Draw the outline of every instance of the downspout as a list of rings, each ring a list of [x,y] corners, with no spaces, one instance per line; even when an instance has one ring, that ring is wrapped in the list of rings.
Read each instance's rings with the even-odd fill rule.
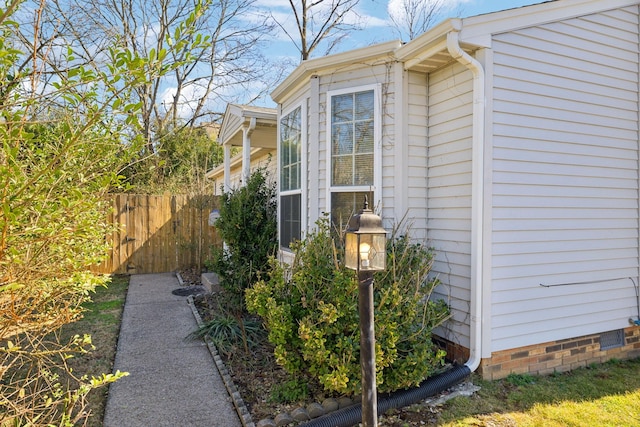
[[[483,269],[483,244],[484,190],[484,144],[485,102],[485,74],[482,64],[463,50],[460,45],[459,35],[462,28],[462,21],[458,19],[452,22],[452,31],[447,34],[447,48],[452,57],[470,70],[473,74],[473,104],[472,157],[472,196],[471,249],[471,280],[470,333],[470,359],[464,364],[473,372],[479,367],[482,356],[482,331]]]
[[[473,74],[473,115],[472,156],[472,256],[470,324],[470,358],[464,365],[456,365],[441,374],[429,378],[416,388],[396,391],[378,398],[378,416],[390,409],[403,407],[418,402],[443,391],[461,382],[480,366],[482,355],[482,297],[483,253],[482,249],[483,235],[482,221],[484,213],[483,206],[484,156],[485,90],[485,76],[483,67],[478,61],[463,51],[459,43],[459,34],[462,28],[462,21],[455,18],[452,22],[452,29],[447,35],[447,48],[451,56],[470,70]],[[305,423],[300,427],[352,427],[360,422],[362,414],[361,404],[357,404],[320,417]]]

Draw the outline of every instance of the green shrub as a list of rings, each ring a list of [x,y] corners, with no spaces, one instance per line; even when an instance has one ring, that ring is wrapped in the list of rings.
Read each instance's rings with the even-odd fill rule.
[[[269,183],[265,169],[257,169],[249,178],[245,186],[223,194],[221,198],[220,216],[215,225],[222,239],[226,245],[226,249],[218,248],[214,250],[212,259],[206,266],[218,274],[221,286],[226,292],[226,296],[231,300],[226,308],[239,312],[244,310],[244,290],[257,281],[259,277],[267,271],[270,256],[274,254],[277,248],[276,195],[275,185]]]
[[[292,265],[283,265],[271,258],[271,270],[267,279],[258,282],[246,291],[246,301],[248,310],[261,316],[265,323],[277,362],[293,375],[310,374],[318,380],[326,390],[342,393],[359,393],[361,385],[360,378],[358,304],[358,286],[354,272],[343,267],[342,256],[330,235],[328,221],[324,219],[318,222],[316,231],[309,234],[305,240],[291,245],[296,255]],[[430,338],[432,329],[448,317],[448,307],[441,301],[430,301],[429,297],[436,282],[427,278],[434,254],[427,248],[412,242],[407,237],[394,235],[388,241],[388,271],[376,275],[374,285],[377,383],[379,391],[385,392],[417,385],[443,363],[445,353],[435,347]]]

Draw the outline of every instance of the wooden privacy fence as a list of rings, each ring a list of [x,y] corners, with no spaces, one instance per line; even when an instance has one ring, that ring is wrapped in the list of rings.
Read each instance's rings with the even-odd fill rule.
[[[112,209],[108,216],[109,221],[117,226],[118,230],[107,238],[111,243],[109,257],[93,270],[98,273],[115,274],[155,273],[168,272],[191,267],[201,267],[204,261],[210,258],[212,246],[221,244],[214,227],[208,225],[209,215],[216,202],[214,196],[160,195],[114,194],[111,198]]]

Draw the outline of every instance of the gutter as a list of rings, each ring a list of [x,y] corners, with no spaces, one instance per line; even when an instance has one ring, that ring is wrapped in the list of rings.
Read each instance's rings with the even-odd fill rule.
[[[462,20],[454,19],[450,30],[446,35],[446,47],[452,57],[470,70],[473,74],[473,123],[472,146],[472,176],[471,273],[470,341],[470,358],[464,365],[457,365],[442,373],[426,380],[417,388],[401,390],[382,396],[377,403],[378,416],[393,408],[400,408],[418,402],[443,391],[464,380],[479,367],[482,357],[482,334],[483,262],[483,228],[484,208],[483,203],[484,157],[485,89],[485,73],[481,63],[465,52],[460,46],[460,32],[462,28]],[[362,418],[362,405],[357,404],[307,422],[300,427],[350,427],[358,424]]]

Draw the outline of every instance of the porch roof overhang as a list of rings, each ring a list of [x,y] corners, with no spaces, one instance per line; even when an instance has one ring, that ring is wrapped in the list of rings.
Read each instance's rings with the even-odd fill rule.
[[[243,129],[251,127],[253,121],[254,125],[251,136],[251,146],[271,149],[275,149],[277,144],[277,110],[273,108],[234,104],[228,104],[223,119],[220,131],[218,137],[218,144],[232,146],[243,146]]]

